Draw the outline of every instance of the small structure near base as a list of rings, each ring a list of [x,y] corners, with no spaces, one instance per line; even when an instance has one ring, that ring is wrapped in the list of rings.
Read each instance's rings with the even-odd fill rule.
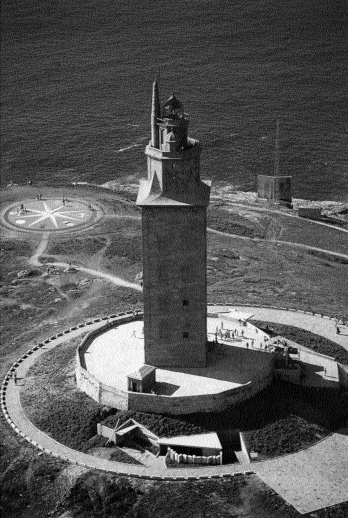
[[[292,176],[287,176],[279,175],[279,145],[280,121],[278,117],[276,124],[276,132],[274,156],[274,172],[272,176],[264,175],[258,175],[258,184],[257,186],[258,198],[263,198],[278,203],[282,203],[288,206],[292,207],[292,191],[291,186]]]
[[[187,436],[167,437],[161,439],[147,428],[131,418],[120,425],[116,424],[115,429],[101,423],[97,423],[97,434],[104,437],[119,447],[140,443],[146,450],[146,444],[160,450],[158,455],[165,455],[174,461],[180,463],[214,465],[222,464],[222,446],[217,434],[214,432]]]
[[[257,188],[258,198],[261,198],[273,201],[274,202],[282,203],[290,205],[292,202],[292,185],[291,187],[292,177],[290,176],[278,176],[258,175],[258,183]]]
[[[148,365],[143,365],[140,369],[133,373],[127,376],[128,384],[128,391],[143,393],[151,393],[155,385],[156,381],[156,368],[152,366]]]
[[[306,218],[314,220],[321,220],[322,218],[322,210],[320,206],[316,207],[307,207],[299,206],[298,209],[298,216],[304,218]]]
[[[160,454],[169,454],[170,458],[178,463],[211,464],[222,464],[222,446],[216,432],[207,433],[187,436],[166,437],[158,439],[157,442],[160,448]]]
[[[136,421],[132,419],[127,420],[127,421],[120,425],[117,424],[115,428],[111,428],[101,423],[97,423],[97,434],[107,438],[116,445],[122,447],[124,444],[137,438],[144,440],[149,441],[152,445],[157,446],[158,436],[153,433],[147,428]]]

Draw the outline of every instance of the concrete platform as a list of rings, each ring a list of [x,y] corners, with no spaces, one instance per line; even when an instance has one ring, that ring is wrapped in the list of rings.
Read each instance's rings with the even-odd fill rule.
[[[260,353],[259,346],[267,336],[250,324],[244,325],[237,322],[228,321],[221,316],[208,318],[208,339],[212,340],[218,333],[218,344],[214,346],[208,355],[206,368],[156,369],[156,391],[157,395],[176,396],[190,396],[208,394],[215,394],[234,389],[246,384],[251,383],[270,368],[272,360],[271,355]],[[144,363],[144,348],[143,321],[136,320],[111,329],[96,337],[89,346],[84,355],[86,370],[100,382],[108,386],[127,391],[127,375],[140,368]],[[229,330],[234,333],[235,338],[220,338]],[[250,348],[253,339],[255,349]]]
[[[0,220],[3,225],[12,229],[42,233],[59,232],[65,232],[90,226],[100,217],[100,211],[98,207],[83,200],[72,197],[53,198],[49,197],[43,197],[39,199],[30,199],[22,200],[5,208],[0,215]]]

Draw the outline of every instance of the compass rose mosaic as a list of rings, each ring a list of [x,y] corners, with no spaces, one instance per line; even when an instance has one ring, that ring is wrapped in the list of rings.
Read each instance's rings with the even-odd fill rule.
[[[14,206],[9,207],[4,214],[4,218],[7,223],[17,228],[39,232],[71,230],[83,226],[91,224],[97,218],[97,208],[80,200],[61,198],[63,199],[51,198],[41,198],[36,200],[24,201]]]

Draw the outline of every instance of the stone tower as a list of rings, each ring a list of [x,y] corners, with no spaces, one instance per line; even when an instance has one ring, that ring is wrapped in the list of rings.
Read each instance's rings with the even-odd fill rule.
[[[158,85],[155,80],[153,87],[151,122],[151,140],[145,151],[148,158],[148,178],[140,181],[137,204],[142,207],[143,269],[145,363],[158,367],[201,367],[206,365],[206,343],[207,331],[206,327],[207,307],[206,284],[206,208],[209,203],[211,181],[200,180],[200,159],[201,147],[198,141],[188,137],[188,116],[184,111],[182,103],[173,95],[166,101],[161,112],[159,98]]]

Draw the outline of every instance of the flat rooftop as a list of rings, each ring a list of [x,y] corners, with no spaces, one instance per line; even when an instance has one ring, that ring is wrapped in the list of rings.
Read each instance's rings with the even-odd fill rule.
[[[222,450],[222,446],[217,434],[218,433],[212,432],[187,436],[178,436],[169,438],[167,437],[163,437],[157,440],[158,444],[164,444],[170,446],[180,446],[202,448],[210,448],[220,450]]]
[[[267,335],[250,324],[245,325],[228,321],[220,317],[209,317],[207,323],[209,340],[213,340],[218,328],[219,332],[218,338],[219,343],[208,356],[206,368],[156,369],[156,385],[155,389],[158,394],[181,396],[219,393],[253,381],[271,363],[271,355],[261,353],[257,347]],[[111,329],[96,337],[85,353],[85,361],[87,370],[101,382],[112,387],[127,391],[127,377],[130,373],[139,371],[145,363],[144,350],[143,321],[137,320]],[[229,329],[236,334],[235,338],[222,339],[220,330],[224,333]],[[253,339],[255,348],[250,348]],[[249,348],[245,347],[248,342]]]

